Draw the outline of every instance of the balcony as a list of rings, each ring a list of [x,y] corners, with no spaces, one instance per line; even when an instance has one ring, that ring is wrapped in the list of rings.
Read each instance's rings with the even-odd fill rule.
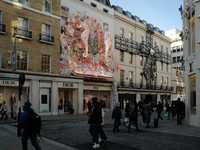
[[[25,39],[30,40],[32,40],[32,31],[29,31],[25,29],[19,28],[15,28],[14,31],[14,37],[16,34],[16,37]]]
[[[0,34],[6,34],[5,29],[5,25],[1,24],[0,25]]]
[[[125,88],[134,89],[149,90],[156,90],[169,91],[173,91],[173,87],[171,86],[154,85],[153,84],[149,85],[149,84],[136,83],[124,82],[121,81],[117,83],[117,87],[120,88]]]
[[[46,34],[39,34],[39,42],[51,44],[54,44],[54,37]]]

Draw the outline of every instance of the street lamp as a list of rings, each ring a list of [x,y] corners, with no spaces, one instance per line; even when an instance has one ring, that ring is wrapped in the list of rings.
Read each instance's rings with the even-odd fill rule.
[[[25,74],[24,73],[20,73],[19,80],[19,106],[18,121],[18,136],[21,136],[21,128],[19,127],[19,123],[21,115],[21,102],[22,88],[24,84],[25,80]]]

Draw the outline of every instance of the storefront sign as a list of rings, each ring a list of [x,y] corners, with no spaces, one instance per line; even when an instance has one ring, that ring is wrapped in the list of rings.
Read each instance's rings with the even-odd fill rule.
[[[100,89],[96,86],[92,87],[95,89]]]
[[[74,87],[74,83],[63,83],[63,87]]]
[[[13,81],[3,80],[2,83],[4,85],[8,85],[15,86],[16,85],[15,81]]]

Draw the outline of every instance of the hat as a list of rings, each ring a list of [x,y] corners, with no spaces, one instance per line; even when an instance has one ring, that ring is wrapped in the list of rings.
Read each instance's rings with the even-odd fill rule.
[[[93,103],[97,102],[97,97],[93,97],[92,99]]]

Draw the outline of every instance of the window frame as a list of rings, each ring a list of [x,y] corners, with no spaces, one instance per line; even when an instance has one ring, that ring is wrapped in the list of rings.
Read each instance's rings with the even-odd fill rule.
[[[132,64],[133,64],[133,54],[129,53],[129,63]]]
[[[50,32],[49,36],[51,36],[51,27],[52,29],[51,25],[47,24],[48,23],[42,23],[42,25],[45,24],[45,26],[46,24],[45,29],[47,25],[51,26],[50,27]],[[47,34],[46,33],[48,32],[45,32],[47,31],[43,32],[43,28],[41,28],[41,33],[44,34],[45,33],[45,35],[49,35]]]
[[[120,62],[124,62],[124,51],[120,50]]]
[[[27,62],[26,60],[27,65],[26,63],[27,67],[26,65],[27,69],[27,70],[24,71],[28,71],[29,70],[28,65],[29,67],[29,52],[24,50],[17,50],[17,70],[25,70],[18,67],[21,65],[21,62],[19,66],[18,64],[19,62],[18,57],[18,52],[22,51],[22,53],[26,53],[27,57],[26,55],[27,58]],[[23,61],[19,61],[22,62],[23,64]]]
[[[132,42],[133,38],[133,32],[129,32],[129,40],[131,40]]]
[[[51,55],[45,54],[41,54],[41,71],[45,73],[51,73]],[[46,56],[44,57],[49,56],[49,65],[48,63],[49,67],[49,72],[47,72],[43,71],[43,66],[45,66],[45,65],[48,66],[45,64],[43,65],[42,63],[43,59],[43,56]]]
[[[124,35],[124,29],[122,28],[120,28],[120,35],[123,39]]]
[[[23,1],[23,3],[22,3],[19,2],[20,0],[18,0],[18,2],[19,3],[27,6],[29,6],[29,0],[28,0],[27,1],[28,1],[27,4],[28,5],[24,4],[24,2],[24,1],[25,1],[27,0],[23,0],[21,1]]]
[[[52,13],[52,0],[50,0],[50,12],[46,11],[46,4],[44,2],[47,0],[42,0],[42,11],[49,13],[53,14]],[[45,10],[43,10],[43,5],[44,7]]]
[[[29,19],[25,17],[19,16],[17,18],[17,28],[19,28],[23,30],[29,31]],[[27,20],[27,27],[26,27],[22,26],[24,27],[19,26],[19,18],[22,18]]]

